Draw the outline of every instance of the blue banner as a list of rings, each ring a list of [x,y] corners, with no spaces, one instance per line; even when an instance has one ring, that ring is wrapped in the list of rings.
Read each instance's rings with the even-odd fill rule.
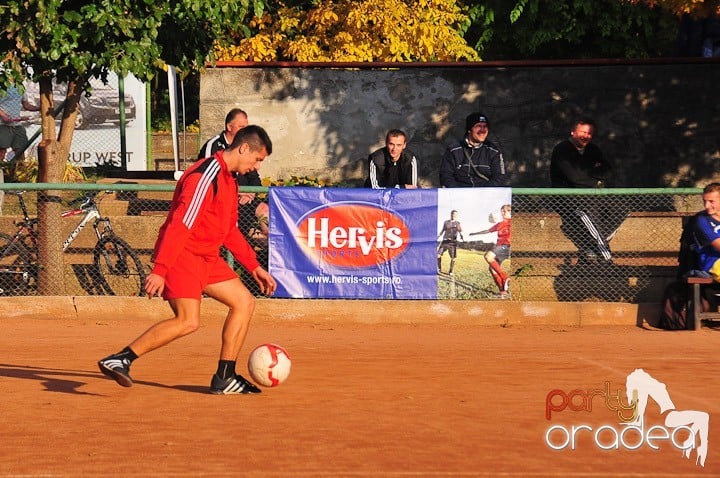
[[[269,270],[278,282],[277,297],[296,298],[442,299],[510,298],[510,270],[511,188],[414,189],[356,189],[289,187],[270,187],[269,192],[270,217],[269,254]]]
[[[270,216],[269,269],[278,282],[276,296],[298,298],[343,298],[424,299],[437,297],[436,235],[437,213],[437,194],[435,190],[308,188],[297,187],[274,188],[269,189]]]

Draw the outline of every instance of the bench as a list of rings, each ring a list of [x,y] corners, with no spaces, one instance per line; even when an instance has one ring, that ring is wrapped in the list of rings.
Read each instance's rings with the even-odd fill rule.
[[[696,277],[691,276],[686,279],[687,284],[692,286],[692,292],[690,308],[692,312],[691,320],[688,321],[688,327],[692,327],[696,330],[700,330],[702,324],[702,320],[720,320],[720,312],[703,311],[703,303],[701,295],[701,287],[704,285],[711,285],[714,281],[712,278]]]

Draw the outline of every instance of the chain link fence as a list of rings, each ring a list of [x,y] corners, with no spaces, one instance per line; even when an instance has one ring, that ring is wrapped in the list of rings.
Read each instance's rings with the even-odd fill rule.
[[[111,295],[142,296],[142,283],[152,267],[152,252],[159,229],[166,217],[172,197],[174,185],[100,184],[61,184],[62,190],[43,191],[35,184],[8,184],[2,186],[4,198],[0,223],[0,296],[37,295]],[[258,255],[260,262],[267,268],[267,231],[266,188],[246,188],[259,190],[246,205],[239,207],[243,218],[239,225]],[[252,279],[227,251],[222,251],[223,256],[233,265],[241,278],[257,296],[260,292]],[[44,204],[58,204],[56,220],[37,216]],[[61,271],[47,277],[50,269]],[[48,264],[59,266],[51,269]]]
[[[675,277],[680,236],[684,220],[702,208],[700,191],[695,189],[637,190],[585,190],[513,189],[511,258],[502,264],[511,278],[513,300],[659,302],[664,286]],[[174,185],[116,184],[62,184],[60,190],[44,191],[36,184],[4,184],[5,196],[0,223],[0,295],[142,295],[142,284],[152,265],[152,251],[156,237],[169,209]],[[240,208],[240,228],[256,251],[261,263],[267,267],[267,187],[247,188],[252,194]],[[248,273],[223,249],[222,254],[253,294],[260,296],[258,288]],[[37,221],[38,209],[45,203],[60,205],[56,220]],[[45,276],[50,269],[43,261],[60,267],[61,275]],[[480,298],[469,290],[459,298]],[[53,256],[41,247],[63,252]],[[29,189],[21,195],[16,191]]]
[[[524,300],[643,302],[659,302],[666,284],[676,278],[680,236],[685,219],[702,209],[701,191],[692,189],[590,190],[546,190],[521,190],[513,195],[513,216],[512,273],[520,290],[515,289]]]

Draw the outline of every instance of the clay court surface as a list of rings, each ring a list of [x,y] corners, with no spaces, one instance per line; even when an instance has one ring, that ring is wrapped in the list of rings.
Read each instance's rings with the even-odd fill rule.
[[[589,477],[624,476],[647,477],[720,476],[720,361],[718,357],[720,331],[706,328],[699,332],[666,332],[629,326],[564,327],[560,326],[491,326],[418,323],[414,325],[345,324],[338,321],[254,321],[242,353],[245,357],[252,346],[271,340],[286,347],[294,363],[289,382],[256,396],[212,396],[206,390],[216,365],[221,319],[209,319],[198,332],[138,360],[131,368],[136,386],[124,389],[98,372],[95,361],[123,346],[152,323],[148,320],[100,317],[90,320],[0,319],[0,391],[3,397],[0,430],[0,476],[181,476],[334,477],[572,476]],[[551,390],[602,390],[608,381],[611,392],[624,394],[627,374],[640,367],[665,384],[677,410],[698,410],[710,413],[709,450],[704,468],[695,464],[695,452],[688,460],[669,442],[661,442],[659,451],[644,445],[635,451],[598,449],[589,434],[579,438],[577,450],[554,451],[545,444],[545,432],[553,425],[621,426],[600,398],[595,398],[591,412],[565,410],[545,419],[546,397]],[[664,425],[658,406],[651,400],[645,417],[648,423]]]

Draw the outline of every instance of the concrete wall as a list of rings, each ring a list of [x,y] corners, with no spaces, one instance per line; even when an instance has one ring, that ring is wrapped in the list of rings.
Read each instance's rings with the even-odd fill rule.
[[[502,146],[511,177],[512,187],[549,187],[548,170],[551,148],[567,136],[573,119],[579,115],[589,115],[599,123],[596,141],[616,166],[615,187],[695,187],[720,178],[720,103],[717,98],[717,86],[720,82],[720,63],[709,59],[683,63],[587,64],[494,65],[490,64],[369,69],[217,67],[206,70],[201,79],[200,101],[201,141],[205,140],[224,128],[224,115],[235,106],[248,111],[251,122],[265,126],[274,142],[274,153],[262,166],[262,177],[314,176],[357,184],[365,174],[363,161],[372,150],[383,145],[386,130],[398,127],[409,133],[410,147],[419,158],[423,185],[437,187],[437,171],[444,147],[449,141],[464,134],[464,118],[470,112],[481,109],[492,120],[490,138]]]
[[[584,303],[571,303],[496,301],[374,301],[258,299],[253,321],[320,324],[337,322],[370,324],[379,323],[412,324],[466,324],[507,327],[518,326],[548,326],[571,327],[619,325],[630,326],[647,324],[656,327],[659,310],[658,304]],[[81,321],[97,321],[102,324],[112,320],[135,319],[161,320],[169,317],[171,312],[167,303],[159,299],[150,300],[138,297],[87,296],[46,296],[40,301],[33,297],[3,297],[0,303],[0,320],[4,318],[77,319]],[[203,320],[224,317],[228,309],[212,299],[204,299],[200,315]]]

